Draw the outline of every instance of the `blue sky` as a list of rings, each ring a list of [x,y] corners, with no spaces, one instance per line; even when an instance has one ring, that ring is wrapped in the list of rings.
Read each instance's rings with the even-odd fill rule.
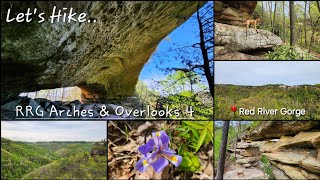
[[[320,84],[320,73],[319,69],[320,65],[320,62],[314,61],[248,61],[244,62],[238,61],[215,61],[215,84],[224,84],[247,85],[254,85],[277,84],[295,85],[310,84]]]
[[[13,140],[25,141],[29,142],[44,141],[99,141],[106,138],[106,122],[100,121],[53,121],[1,121],[1,136]]]
[[[140,74],[139,79],[151,86],[155,80],[156,81],[163,79],[168,75],[163,71],[159,70],[156,66],[167,67],[180,67],[183,65],[174,59],[174,53],[168,53],[169,48],[175,48],[182,47],[188,45],[193,45],[199,41],[199,37],[197,37],[198,33],[198,26],[195,12],[187,21],[178,27],[173,31],[165,38],[161,41],[156,50],[153,54],[149,60],[145,65]],[[213,2],[208,2],[211,3]]]

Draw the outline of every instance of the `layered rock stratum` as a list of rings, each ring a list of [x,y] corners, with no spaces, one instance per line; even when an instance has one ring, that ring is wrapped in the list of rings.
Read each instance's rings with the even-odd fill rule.
[[[266,169],[266,168],[270,169],[269,176],[272,174],[275,179],[320,179],[320,121],[269,121],[267,122],[262,122],[256,127],[248,132],[247,135],[241,137],[241,142],[237,142],[235,147],[230,149],[239,169],[232,172],[240,171],[244,173],[243,175],[249,175],[248,171],[243,170],[243,168],[249,170]],[[264,156],[269,162],[270,164],[262,163]]]

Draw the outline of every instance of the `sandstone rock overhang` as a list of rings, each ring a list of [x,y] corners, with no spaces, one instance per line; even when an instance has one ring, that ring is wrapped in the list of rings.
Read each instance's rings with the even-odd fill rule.
[[[104,2],[100,1],[92,2],[37,2],[1,2],[1,103],[21,93],[51,88],[71,86],[78,86],[98,95],[102,98],[114,99],[132,95],[141,70],[152,54],[161,40],[177,27],[187,20],[197,9],[197,2],[130,2],[122,1]],[[47,20],[41,24],[36,21],[17,23],[6,23],[6,16],[9,8],[11,8],[11,17],[21,12],[27,13],[27,7],[32,10],[36,7],[38,12],[44,12],[46,20],[51,14],[54,6],[59,9],[72,7],[76,13],[87,13],[87,18],[96,19],[96,23],[79,22],[67,23],[51,23]],[[206,2],[200,2],[201,6]]]
[[[319,129],[320,125],[320,121],[310,121],[304,120],[306,121],[265,121],[261,122],[258,126],[243,135],[245,136],[241,139],[246,139],[247,138],[251,140],[262,140],[278,138],[283,137],[281,136],[293,135],[297,134],[302,131],[311,131],[317,129]]]
[[[214,10],[215,12],[214,21],[217,22],[225,24],[233,25],[238,26],[243,26],[245,20],[253,18],[252,17],[252,15],[257,5],[257,1],[214,1]]]

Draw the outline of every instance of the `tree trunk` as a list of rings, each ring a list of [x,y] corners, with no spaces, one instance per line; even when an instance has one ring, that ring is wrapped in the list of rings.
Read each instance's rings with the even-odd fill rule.
[[[268,1],[269,9],[270,23],[271,27],[270,25],[271,29],[273,25],[272,16],[272,2],[270,1]]]
[[[272,30],[273,34],[275,30],[275,26],[276,20],[275,22],[276,18],[276,14],[277,6],[277,1],[273,1],[275,2],[274,14],[273,17],[274,15],[273,19]]]
[[[316,23],[312,23],[314,22],[312,16],[311,15],[311,3],[313,2],[310,2],[309,5],[309,9],[308,13],[309,11],[310,20],[311,24],[312,34],[310,38],[310,43],[308,52],[310,53],[311,52],[311,48],[314,40],[314,36],[315,32],[319,31],[318,30],[318,25],[320,18],[319,16],[316,21],[315,22]]]
[[[302,46],[302,28],[300,24],[299,27],[299,32],[300,42],[300,46]]]
[[[261,1],[262,7],[262,19],[261,17],[262,23],[261,23],[263,30],[264,28],[264,5],[263,7],[264,2],[263,4],[264,1]]]
[[[307,10],[306,12],[307,5],[307,1],[305,1],[304,17],[304,30],[305,44],[306,48],[307,46],[307,33],[306,22],[306,18]]]
[[[294,3],[293,1],[289,1],[289,5],[290,21],[290,46],[294,46],[295,44],[295,18],[294,7]]]
[[[312,26],[312,34],[310,40],[310,44],[308,53],[312,52],[311,51],[312,43],[314,40],[314,36],[315,32],[319,31],[319,25],[320,17],[318,17],[317,22],[316,20],[315,24],[310,25]]]
[[[224,121],[224,123],[222,131],[221,143],[219,153],[220,153],[219,156],[217,171],[217,173],[215,179],[223,179],[224,170],[225,158],[226,154],[226,150],[228,138],[228,134],[230,121]]]
[[[197,13],[197,18],[199,27],[199,31],[200,43],[199,43],[202,55],[203,61],[203,67],[206,79],[207,79],[209,86],[210,93],[213,98],[214,96],[214,89],[213,74],[211,74],[210,63],[209,57],[208,56],[208,52],[205,45],[205,40],[203,26],[201,20],[200,13],[199,15],[200,6],[198,2]]]
[[[285,14],[285,1],[283,1],[283,36],[284,44],[286,41],[286,29]]]

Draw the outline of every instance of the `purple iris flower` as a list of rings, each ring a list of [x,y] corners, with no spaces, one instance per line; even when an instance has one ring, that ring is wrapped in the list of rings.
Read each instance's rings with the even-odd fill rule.
[[[159,132],[152,133],[152,139],[149,140],[146,144],[139,147],[138,149],[143,156],[136,164],[134,168],[141,172],[145,172],[147,168],[150,164],[152,166],[154,170],[158,173],[162,171],[169,163],[168,161],[169,161],[177,167],[181,164],[182,160],[182,156],[176,155],[174,151],[169,148],[170,139],[168,135],[163,131],[159,131]]]

